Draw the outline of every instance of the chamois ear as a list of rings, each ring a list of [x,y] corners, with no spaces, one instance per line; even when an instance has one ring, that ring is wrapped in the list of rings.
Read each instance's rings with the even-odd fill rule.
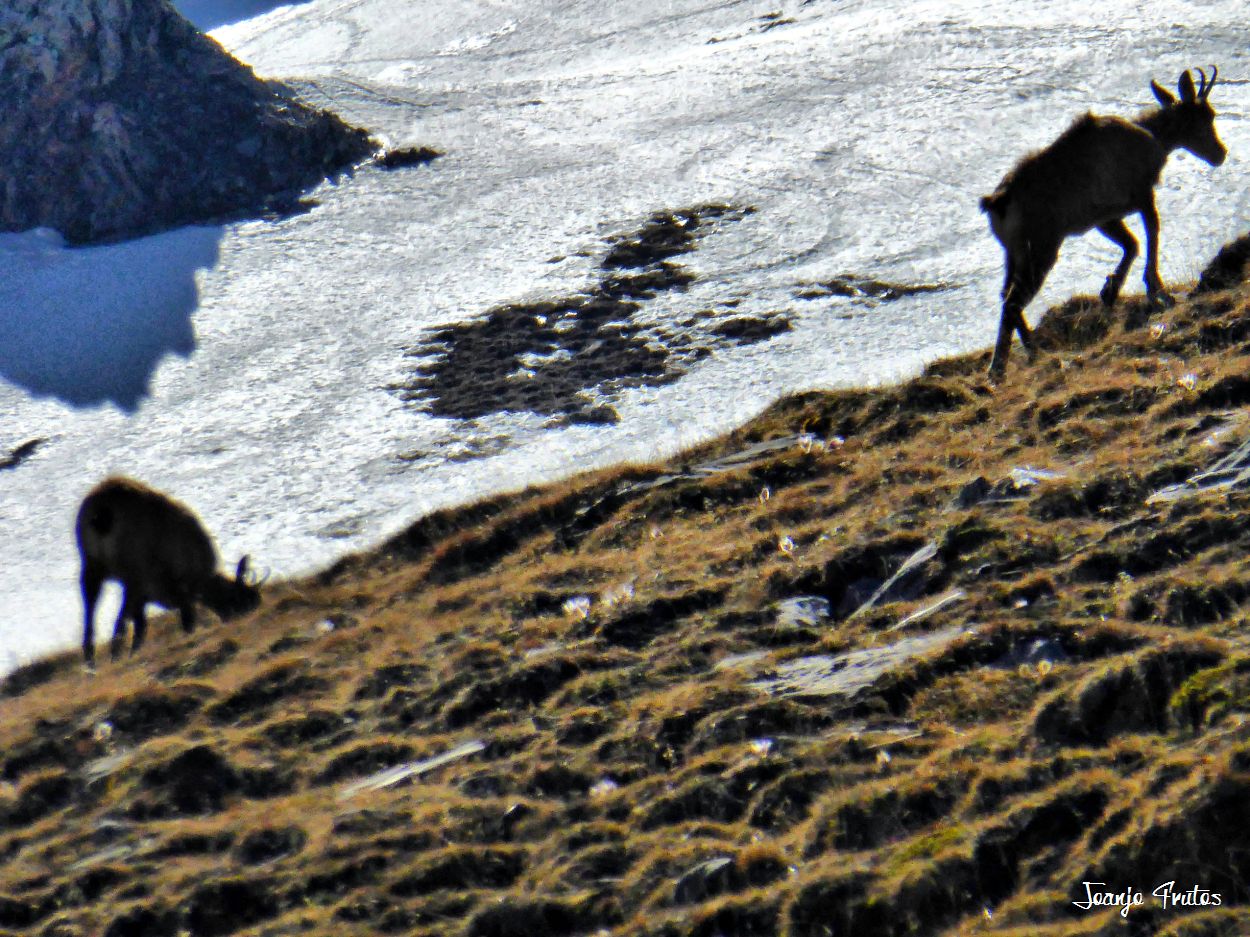
[[[240,560],[236,569],[235,579],[239,582],[245,582],[249,571],[249,555],[244,555]]]
[[[1181,99],[1183,103],[1188,104],[1193,103],[1196,98],[1196,91],[1190,71],[1186,70],[1181,76],[1178,85],[1178,89],[1181,95]]]
[[[1174,95],[1166,89],[1159,85],[1156,81],[1152,80],[1150,84],[1151,89],[1154,95],[1160,104],[1165,107],[1173,106],[1177,103]]]

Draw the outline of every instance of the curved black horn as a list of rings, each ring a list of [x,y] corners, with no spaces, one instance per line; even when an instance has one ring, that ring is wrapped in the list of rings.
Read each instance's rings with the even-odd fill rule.
[[[1199,97],[1205,99],[1208,97],[1216,81],[1218,74],[1218,67],[1214,64],[1212,64],[1212,74],[1209,82],[1205,84],[1204,90],[1200,93]]]
[[[1208,89],[1207,80],[1204,70],[1199,67],[1195,69],[1198,73],[1200,77],[1200,81],[1196,95],[1196,99],[1200,100],[1205,98]]]
[[[235,580],[241,582],[245,582],[249,571],[249,555],[244,555],[240,560],[236,568],[235,575]]]

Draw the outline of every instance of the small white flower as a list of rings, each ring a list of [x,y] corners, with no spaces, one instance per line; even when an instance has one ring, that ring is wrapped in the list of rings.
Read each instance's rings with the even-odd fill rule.
[[[589,596],[583,595],[568,598],[563,604],[563,610],[567,616],[571,617],[584,619],[588,617],[590,613],[592,602]]]
[[[619,786],[616,782],[609,778],[603,778],[590,788],[589,792],[591,799],[602,799],[617,790]]]
[[[783,536],[778,543],[778,548],[780,552],[787,556],[791,556],[796,548],[796,544],[790,536]]]
[[[766,503],[771,497],[770,487],[766,486],[761,489],[759,496],[759,500],[761,504]]]
[[[1187,391],[1192,391],[1196,388],[1197,382],[1197,377],[1194,373],[1190,372],[1177,379],[1177,385]]]

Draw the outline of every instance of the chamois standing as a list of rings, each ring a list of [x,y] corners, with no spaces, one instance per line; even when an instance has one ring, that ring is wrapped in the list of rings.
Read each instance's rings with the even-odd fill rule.
[[[1131,214],[1140,213],[1147,240],[1144,280],[1149,303],[1165,307],[1174,304],[1158,276],[1159,220],[1153,191],[1169,153],[1181,147],[1213,166],[1222,165],[1228,152],[1214,131],[1215,112],[1207,101],[1219,71],[1213,66],[1209,83],[1202,68],[1197,89],[1188,70],[1178,80],[1179,99],[1152,80],[1149,86],[1160,105],[1131,120],[1088,113],[1077,119],[1052,145],[1025,157],[980,204],[1007,256],[999,333],[989,371],[991,378],[1000,378],[1007,364],[1013,329],[1031,356],[1033,343],[1022,311],[1037,293],[1057,259],[1061,243],[1066,237],[1082,234],[1095,227],[1124,250],[1122,258],[1099,292],[1103,305],[1113,306],[1139,246],[1122,219]]]
[[[80,581],[84,606],[83,655],[88,666],[94,664],[94,613],[100,590],[105,579],[117,580],[123,587],[123,600],[110,644],[113,660],[120,656],[124,643],[127,618],[133,622],[132,654],[142,646],[146,631],[145,605],[150,601],[179,611],[182,629],[191,633],[195,624],[195,602],[201,602],[224,620],[249,612],[259,605],[259,588],[248,576],[248,557],[241,558],[233,578],[218,571],[218,556],[212,540],[190,508],[137,480],[113,476],[99,483],[86,495],[77,514],[76,535],[82,565]]]

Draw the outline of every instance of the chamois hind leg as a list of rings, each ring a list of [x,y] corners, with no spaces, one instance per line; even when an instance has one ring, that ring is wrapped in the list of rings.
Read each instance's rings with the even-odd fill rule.
[[[1018,333],[1022,344],[1031,357],[1034,351],[1030,330],[1022,312],[1036,295],[1058,256],[1058,244],[1039,249],[1034,245],[1023,258],[1018,260],[1009,256],[1007,279],[1003,293],[1003,305],[998,338],[989,371],[991,378],[996,379],[1002,375],[1008,358],[1013,332]]]
[[[196,624],[196,613],[193,599],[187,598],[179,606],[180,623],[184,633],[189,634],[193,632]]]
[[[1139,251],[1138,243],[1121,218],[1098,227],[1099,232],[1123,249],[1123,256],[1113,273],[1108,276],[1100,293],[1100,299],[1104,306],[1109,307],[1113,306],[1118,296],[1128,272]]]
[[[1175,300],[1164,288],[1158,270],[1159,219],[1152,190],[1149,200],[1140,213],[1146,233],[1146,259],[1144,279],[1148,300],[1150,304],[1159,308],[1169,308],[1175,304]]]
[[[86,666],[94,666],[94,619],[96,606],[104,577],[98,570],[88,564],[84,564],[81,574],[80,583],[84,608],[83,653]]]

